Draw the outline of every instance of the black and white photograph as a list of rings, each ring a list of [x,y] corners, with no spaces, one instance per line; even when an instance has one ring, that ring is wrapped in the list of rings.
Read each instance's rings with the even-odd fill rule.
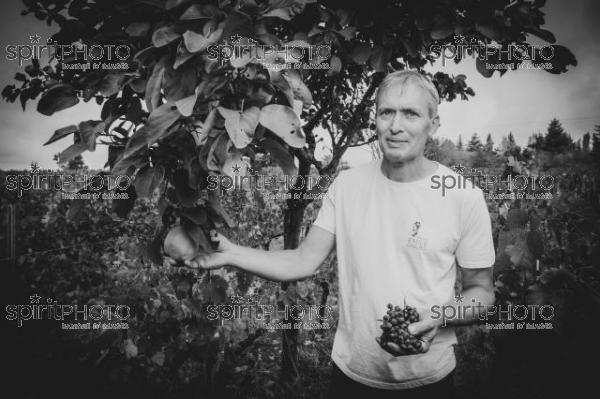
[[[600,315],[600,2],[593,0],[4,0],[0,5],[0,290],[3,369],[0,396],[9,399],[379,399],[541,399],[593,397],[597,394]]]

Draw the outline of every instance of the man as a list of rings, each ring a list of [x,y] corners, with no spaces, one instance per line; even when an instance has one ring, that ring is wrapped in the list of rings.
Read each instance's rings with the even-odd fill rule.
[[[457,342],[452,325],[470,323],[477,319],[478,311],[468,313],[467,318],[442,321],[432,310],[433,306],[462,305],[454,301],[457,262],[462,274],[462,302],[466,305],[492,305],[494,301],[492,268],[495,258],[489,214],[481,190],[474,187],[446,191],[444,195],[430,184],[434,175],[459,176],[446,167],[425,158],[423,154],[426,141],[439,127],[438,92],[430,80],[416,72],[402,71],[387,75],[378,90],[376,102],[376,130],[384,159],[342,172],[331,185],[314,225],[298,248],[293,250],[265,251],[237,246],[213,231],[212,239],[219,242],[218,252],[190,261],[191,266],[210,268],[232,265],[270,280],[284,281],[302,279],[313,274],[334,247],[337,251],[339,282],[339,320],[332,352],[334,367],[330,396],[341,397],[351,394],[382,396],[402,390],[403,397],[447,397],[452,394],[451,374],[455,367],[453,344]],[[423,353],[414,355],[397,354],[391,346],[383,350],[376,340],[381,333],[379,320],[385,312],[387,303],[403,306],[404,302],[418,309],[421,320],[408,326],[409,332],[421,338]]]

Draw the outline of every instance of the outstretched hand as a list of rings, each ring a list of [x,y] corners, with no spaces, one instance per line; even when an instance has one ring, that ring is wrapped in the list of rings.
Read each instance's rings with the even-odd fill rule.
[[[209,269],[213,269],[221,267],[231,263],[232,257],[232,253],[236,246],[224,236],[215,230],[210,230],[210,241],[214,244],[215,252],[211,253],[203,253],[189,260],[184,261],[185,265],[194,268]]]

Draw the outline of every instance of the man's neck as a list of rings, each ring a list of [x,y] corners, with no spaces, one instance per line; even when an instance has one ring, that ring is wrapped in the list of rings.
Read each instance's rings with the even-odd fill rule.
[[[410,182],[419,180],[428,176],[435,172],[437,167],[436,163],[422,156],[406,162],[390,162],[384,157],[382,161],[381,168],[382,173],[390,180],[398,182]]]

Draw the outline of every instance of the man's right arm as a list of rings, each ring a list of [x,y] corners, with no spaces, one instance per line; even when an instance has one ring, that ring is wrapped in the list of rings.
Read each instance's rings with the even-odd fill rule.
[[[187,263],[189,266],[210,269],[228,265],[236,267],[269,280],[280,281],[290,281],[297,280],[311,276],[323,262],[335,246],[335,234],[313,224],[305,238],[296,249],[269,251],[240,246],[232,243],[219,233],[211,232],[211,239],[219,244],[216,252],[208,255],[202,255]]]

